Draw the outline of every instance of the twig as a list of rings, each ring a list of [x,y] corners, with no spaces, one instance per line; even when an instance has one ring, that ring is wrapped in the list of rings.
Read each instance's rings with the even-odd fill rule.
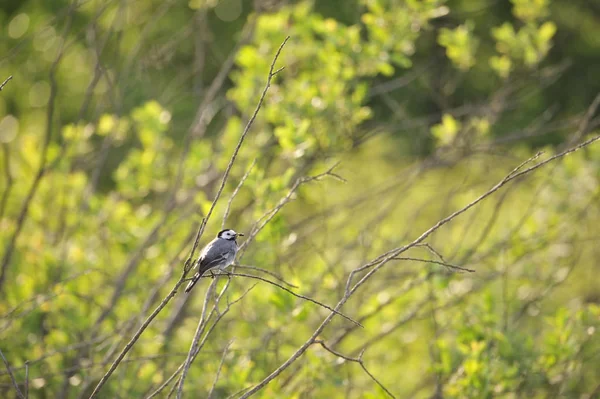
[[[415,245],[415,247],[423,247],[425,248],[434,255],[442,262],[446,262],[443,256],[430,245],[431,244],[426,243],[423,243]]]
[[[287,286],[291,288],[299,288],[299,287],[286,281],[279,275],[275,273],[268,270],[253,266],[245,265],[235,265],[236,268],[247,269],[257,271],[263,273],[264,273],[273,277]]]
[[[519,171],[525,164],[540,156],[538,155],[534,156],[523,163],[516,168],[498,183],[486,192],[470,203],[446,217],[442,219],[422,234],[409,244],[398,248],[393,249],[379,256],[372,261],[351,272],[347,280],[345,293],[336,306],[335,311],[339,310],[349,299],[351,295],[380,269],[387,263],[395,257],[413,247],[421,243],[434,232],[444,225],[468,210],[482,201],[511,181],[519,177],[529,173],[557,159],[574,152],[595,142],[600,140],[600,135],[583,142],[576,146],[553,156],[526,169]],[[276,378],[294,362],[303,355],[306,350],[311,346],[329,323],[333,320],[334,313],[330,313],[317,328],[304,344],[301,345],[288,359],[256,385],[242,395],[240,399],[245,399],[251,396],[263,388],[274,379]],[[373,266],[377,265],[359,280],[355,285],[350,288],[354,275],[360,270]]]
[[[202,234],[207,222],[211,215],[219,198],[220,198],[230,172],[236,159],[244,140],[247,135],[263,104],[267,92],[270,87],[272,79],[282,68],[274,72],[274,67],[283,48],[289,39],[291,37],[287,36],[278,49],[274,57],[270,67],[267,82],[264,88],[258,103],[253,114],[249,120],[236,146],[227,166],[222,180],[216,195],[209,210],[204,218],[197,235],[197,240]],[[192,361],[192,354],[199,335],[198,333],[199,329],[198,328],[194,341],[190,350],[190,354],[186,360],[183,370],[183,373],[178,386],[177,398],[180,399],[182,394],[185,378]]]
[[[328,169],[326,172],[313,176],[298,178],[294,183],[287,193],[273,208],[266,212],[256,221],[248,234],[248,236],[242,245],[240,246],[238,258],[242,257],[248,245],[253,241],[256,236],[276,215],[287,203],[291,201],[294,194],[302,184],[314,181],[318,181],[324,177],[329,176],[339,179],[345,182],[343,178],[332,172],[339,164],[338,162]]]
[[[4,81],[0,86],[0,91],[2,91],[4,87],[13,77],[11,74],[9,77],[4,80]]]
[[[327,170],[327,171],[313,177],[306,178],[309,180],[319,180],[323,178],[324,177],[329,176],[334,178],[344,183],[347,183],[347,180],[341,176],[333,172],[336,168],[340,165],[341,161],[338,161]]]
[[[249,120],[234,150],[232,157],[231,157],[224,173],[221,183],[209,210],[202,222],[197,235],[197,241],[203,234],[206,224],[212,213],[218,200],[221,195],[233,165],[236,159],[240,149],[253,123],[256,118],[261,107],[267,92],[270,87],[272,79],[275,74],[273,71],[275,64],[285,44],[286,44],[290,37],[288,35],[280,46],[271,64],[266,84],[263,91],[256,108],[253,114]]]
[[[575,142],[581,139],[588,131],[589,126],[592,118],[594,116],[600,105],[600,93],[598,93],[594,99],[584,115],[580,121],[577,131],[573,137],[568,141],[567,145],[571,145]]]
[[[200,238],[203,232],[204,228],[206,224],[206,218],[203,218],[197,231],[194,241],[194,243],[186,260],[184,263],[184,275],[188,275],[187,274],[192,267],[193,265],[192,261],[193,261],[194,254],[199,244]]]
[[[101,379],[90,396],[91,399],[97,396],[100,390],[121,362],[125,356],[137,341],[145,330],[168,303],[173,298],[177,292],[177,289],[184,283],[184,278],[180,278],[180,280],[176,283],[174,287],[153,312],[140,327],[121,352]]]
[[[9,375],[12,382],[14,386],[18,396],[22,399],[25,399],[19,388],[18,384],[13,374],[9,364],[7,360],[1,350],[0,351],[0,355],[2,358]]]
[[[228,283],[225,285],[216,299],[213,307],[209,315],[206,320],[210,319],[215,311],[219,314],[218,315],[215,321],[205,335],[202,341],[198,345],[197,343],[200,336],[204,330],[204,327],[200,328],[204,323],[203,319],[200,321],[191,348],[185,361],[176,371],[169,380],[172,380],[182,369],[183,371],[178,384],[174,385],[172,392],[176,386],[178,389],[177,398],[180,399],[183,392],[183,385],[189,368],[206,342],[208,337],[225,314],[227,314],[231,307],[232,306],[243,299],[258,283],[256,283],[249,288],[236,299],[232,302],[228,302],[226,309],[221,313],[218,312],[217,307],[221,299],[225,293],[229,285],[229,280]],[[205,305],[211,293],[207,293]]]
[[[25,398],[28,399],[29,389],[29,381],[28,383],[29,377],[29,363],[27,360],[25,363]]]
[[[440,265],[442,265],[448,268],[466,272],[474,273],[475,271],[476,270],[465,268],[460,266],[454,265],[441,261],[430,260],[417,258],[407,257],[395,257],[391,259],[398,260],[404,260],[420,262],[427,263],[432,263]]]
[[[272,80],[274,66],[280,54],[283,47],[290,37],[288,36],[280,46],[272,62],[266,85],[253,116],[249,120],[243,132],[224,173],[220,186],[208,212],[202,220],[198,229],[194,243],[189,255],[185,262],[183,273],[173,288],[151,315],[147,319],[134,335],[115,360],[109,369],[97,384],[89,399],[95,398],[98,394],[100,390],[116,369],[125,356],[153,320],[175,295],[178,289],[183,283],[187,274],[192,266],[192,260],[207,223],[223,190],[234,162],[243,142],[253,123],[261,107]]]
[[[189,369],[193,360],[194,354],[199,346],[200,338],[206,327],[206,312],[208,308],[208,304],[210,297],[216,286],[217,280],[214,278],[205,295],[201,316],[199,321],[189,350],[183,365],[183,372],[178,384],[176,384],[173,388],[177,387],[177,398],[180,399],[183,391],[183,385]],[[213,311],[216,307],[218,302],[229,285],[229,281],[223,288],[217,297]]]
[[[361,323],[378,314],[387,307],[392,305],[403,294],[405,294],[414,288],[427,281],[431,275],[431,271],[425,275],[414,279],[407,284],[400,290],[394,294],[394,297],[390,297],[386,302],[381,303],[375,308],[373,310],[362,316],[358,319]],[[350,333],[356,329],[356,326],[352,325],[341,331],[329,341],[331,346],[338,346],[341,341],[347,337]],[[408,312],[409,316],[408,317],[404,316],[401,320],[408,322],[415,316]],[[415,315],[422,305],[418,304],[413,307]]]
[[[233,341],[229,341],[225,347],[223,351],[222,357],[219,366],[214,380],[210,390],[208,394],[208,399],[210,399],[212,396],[220,375],[224,362],[230,346],[232,345]]]
[[[252,162],[248,169],[234,190],[227,204],[224,214],[222,222],[221,229],[225,229],[225,224],[230,211],[231,205],[233,201],[254,167],[256,162],[256,157]]]
[[[363,328],[365,327],[362,324],[348,316],[327,305],[309,297],[296,293],[284,286],[272,281],[259,276],[252,275],[240,273],[226,273],[221,274],[230,277],[244,277],[248,278],[255,279],[262,281],[277,287],[291,294],[296,297],[300,298],[315,304],[328,310],[350,321],[356,325]],[[212,278],[209,274],[208,276],[202,276],[202,278]],[[220,274],[216,274],[217,276]]]
[[[390,397],[395,399],[395,396],[372,374],[371,374],[364,364],[363,358],[364,350],[359,354],[358,358],[354,358],[346,356],[330,348],[326,345],[324,341],[320,340],[315,340],[314,343],[319,344],[327,351],[333,354],[338,357],[347,361],[358,363],[369,377],[383,389]]]

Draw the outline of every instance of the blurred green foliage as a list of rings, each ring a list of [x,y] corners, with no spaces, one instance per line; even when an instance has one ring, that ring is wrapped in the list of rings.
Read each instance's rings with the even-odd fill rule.
[[[445,216],[471,202],[525,160],[543,150],[542,160],[597,132],[600,118],[591,104],[600,89],[594,66],[600,62],[600,7],[584,0],[446,1],[442,0],[220,1],[23,1],[1,5],[0,80],[13,76],[0,93],[0,257],[0,346],[23,390],[27,363],[30,398],[87,398],[121,348],[178,279],[200,219],[208,212],[224,171],[263,90],[272,58],[286,36],[290,37],[275,68],[280,68],[239,154],[201,244],[218,232],[229,198],[244,175],[248,175],[232,203],[226,226],[257,234],[238,259],[241,265],[260,267],[295,285],[295,291],[333,306],[343,296],[349,272],[390,249],[408,243]],[[383,267],[341,310],[365,325],[363,330],[337,316],[320,337],[338,352],[356,359],[364,348],[363,364],[395,397],[436,398],[594,398],[600,391],[598,262],[600,147],[597,143],[523,177],[434,233],[427,241],[449,263],[477,270],[464,274],[428,261],[440,259],[422,246]],[[212,314],[206,341],[186,380],[184,396],[224,398],[259,383],[304,343],[328,312],[269,284],[260,283],[225,313]],[[210,281],[202,280],[188,297],[179,293],[148,328],[100,393],[102,398],[146,398],[170,377],[187,355]],[[383,398],[387,394],[355,363],[315,345],[256,396],[300,398],[330,397]],[[219,311],[253,285],[254,281],[233,277]],[[18,397],[6,370],[0,370],[0,396]],[[345,184],[332,176],[309,182],[300,179],[322,173],[341,160],[335,172],[347,180]],[[227,280],[217,280],[217,293]],[[157,397],[167,397],[172,384]]]

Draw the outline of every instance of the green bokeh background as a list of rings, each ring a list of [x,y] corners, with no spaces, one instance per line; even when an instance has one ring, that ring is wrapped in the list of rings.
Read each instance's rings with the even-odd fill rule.
[[[524,161],[542,151],[533,165],[599,133],[600,5],[586,0],[329,0],[325,1],[243,0],[100,0],[54,1],[0,2],[0,82],[12,75],[0,93],[0,346],[22,391],[34,398],[87,398],[129,338],[178,280],[199,224],[214,199],[231,156],[263,90],[274,55],[286,36],[291,36],[274,67],[286,67],[276,75],[236,160],[201,242],[202,246],[220,230],[229,199],[245,174],[249,173],[232,203],[226,226],[253,235],[238,264],[261,268],[294,285],[293,291],[332,306],[342,298],[349,273],[386,251],[410,243],[439,220],[475,200]],[[592,398],[600,396],[599,284],[600,144],[595,143],[515,180],[425,240],[447,263],[476,270],[465,273],[428,261],[441,259],[426,247],[415,247],[381,268],[346,303],[341,311],[365,325],[363,329],[338,316],[318,337],[339,354],[362,359],[367,370],[397,398]],[[208,323],[203,347],[187,375],[183,397],[235,398],[273,372],[309,338],[329,312],[262,281],[230,307],[256,281],[238,277],[216,280],[216,293],[228,285]],[[206,297],[209,312],[216,300],[203,279],[188,297],[180,293],[160,313],[102,389],[100,398],[146,398],[170,377],[186,358]],[[255,396],[267,398],[383,398],[389,395],[355,362],[347,361],[316,344]],[[18,397],[5,367],[0,372],[0,397]],[[307,181],[338,163],[334,175]],[[258,270],[237,268],[241,272],[277,279]],[[173,382],[156,397],[168,397]]]

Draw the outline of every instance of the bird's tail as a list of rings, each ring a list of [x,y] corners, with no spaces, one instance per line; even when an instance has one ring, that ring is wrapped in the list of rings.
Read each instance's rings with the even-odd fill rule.
[[[189,282],[184,291],[186,293],[188,293],[198,281],[199,280],[201,276],[200,273],[197,272],[192,278],[193,279]]]

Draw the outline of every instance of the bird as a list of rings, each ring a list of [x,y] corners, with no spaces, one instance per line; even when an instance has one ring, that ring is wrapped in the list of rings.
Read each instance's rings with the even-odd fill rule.
[[[244,233],[238,233],[231,229],[224,229],[219,232],[216,238],[206,245],[201,252],[199,257],[194,266],[197,270],[185,289],[185,293],[188,293],[198,281],[203,274],[208,270],[216,268],[220,270],[224,270],[228,266],[233,263],[238,250],[238,246],[236,240],[237,236],[244,236]]]

